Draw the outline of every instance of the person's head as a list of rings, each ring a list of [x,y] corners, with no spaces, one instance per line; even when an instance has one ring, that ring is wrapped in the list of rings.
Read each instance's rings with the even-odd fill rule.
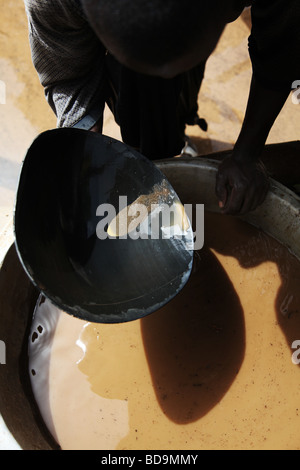
[[[120,62],[137,71],[165,77],[172,76],[189,69],[208,58],[214,49],[226,24],[236,18],[241,13],[245,0],[81,0],[85,12],[92,27],[109,52]]]

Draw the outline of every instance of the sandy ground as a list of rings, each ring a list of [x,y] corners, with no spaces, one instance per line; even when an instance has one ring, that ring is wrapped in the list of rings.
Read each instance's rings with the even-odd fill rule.
[[[0,31],[0,196],[0,232],[12,215],[19,175],[23,158],[33,139],[42,131],[56,127],[56,120],[44,97],[44,93],[32,64],[28,38],[27,20],[22,0],[9,0],[1,2],[0,11],[1,22]],[[247,46],[247,40],[251,26],[249,12],[245,11],[242,17],[227,27],[215,51],[208,61],[205,78],[199,97],[200,114],[208,121],[209,126],[207,134],[196,127],[187,127],[187,133],[195,138],[200,156],[216,151],[231,148],[237,138],[243,119],[251,76],[251,67]],[[290,98],[274,126],[268,139],[269,143],[297,140],[299,135],[298,126],[300,115],[300,106],[294,105]],[[105,118],[104,133],[121,139],[119,130],[110,114],[106,109]]]

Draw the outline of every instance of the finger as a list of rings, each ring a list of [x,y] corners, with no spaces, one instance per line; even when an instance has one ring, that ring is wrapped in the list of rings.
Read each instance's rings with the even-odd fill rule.
[[[269,186],[269,180],[266,178],[262,178],[254,185],[250,186],[246,194],[245,200],[243,206],[241,210],[241,214],[255,210],[258,206],[262,204],[268,192]]]
[[[219,206],[220,208],[224,208],[225,207],[228,196],[227,183],[227,176],[222,173],[219,170],[216,177],[216,181],[215,192],[219,202]]]
[[[256,208],[259,204],[260,198],[260,194],[261,194],[259,190],[256,186],[251,186],[247,191],[245,197],[244,202],[241,208],[240,214],[243,215],[251,211],[256,209]]]
[[[268,178],[267,178],[264,185],[264,189],[261,194],[260,197],[258,205],[261,205],[264,201],[269,191],[270,186],[270,182]]]
[[[251,211],[254,211],[263,201],[261,197],[254,197],[251,206],[249,209],[249,213]]]
[[[269,187],[269,183],[268,179],[266,179],[259,183],[259,185],[254,187],[253,195],[251,197],[252,202],[249,208],[249,212],[254,210],[263,203],[265,199],[268,192]]]
[[[245,193],[245,189],[243,186],[239,185],[234,185],[231,189],[226,205],[224,209],[224,213],[232,215],[236,215],[239,214],[244,201]]]

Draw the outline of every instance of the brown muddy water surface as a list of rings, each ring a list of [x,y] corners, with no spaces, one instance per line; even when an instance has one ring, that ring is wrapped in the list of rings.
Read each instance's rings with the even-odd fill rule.
[[[259,230],[238,219],[207,213],[205,220],[205,247],[195,253],[193,272],[184,289],[162,309],[143,319],[123,324],[102,324],[88,323],[61,312],[46,301],[37,306],[29,340],[30,372],[34,392],[45,422],[62,449],[168,449],[299,449],[300,372],[295,341],[300,340],[300,263],[280,244]]]

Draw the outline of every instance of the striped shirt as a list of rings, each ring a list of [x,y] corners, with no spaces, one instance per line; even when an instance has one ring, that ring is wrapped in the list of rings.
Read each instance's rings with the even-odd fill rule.
[[[89,25],[77,0],[25,0],[25,5],[29,26],[29,37],[33,63],[38,73],[40,81],[44,88],[46,98],[57,117],[57,127],[71,127],[76,125],[88,114],[90,118],[90,128],[101,117],[104,106],[104,63],[105,49]]]
[[[58,127],[68,127],[77,126],[85,128],[91,128],[103,114],[105,98],[105,78],[104,59],[106,50],[89,25],[78,0],[24,0],[29,26],[29,36],[33,62],[45,91],[46,98],[56,115]],[[300,79],[300,0],[252,0],[252,31],[249,41],[249,49],[254,73],[257,79],[268,88],[291,88],[293,82]],[[239,0],[242,6],[249,5],[249,1]]]

